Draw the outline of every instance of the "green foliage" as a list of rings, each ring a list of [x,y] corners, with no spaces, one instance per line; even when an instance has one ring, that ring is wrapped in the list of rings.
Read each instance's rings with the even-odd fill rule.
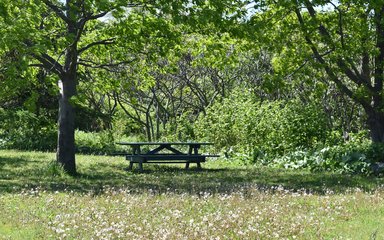
[[[176,134],[174,134],[168,137],[169,140],[176,141],[194,141],[196,138],[194,130],[194,119],[191,119],[195,116],[189,112],[184,112],[183,114],[178,117],[176,121],[177,127],[175,130]]]
[[[289,1],[281,2],[267,0],[255,5],[256,10],[253,15],[249,17],[250,40],[261,44],[266,43],[275,54],[275,58],[273,64],[275,72],[280,75],[296,79],[321,79],[330,88],[332,82],[344,96],[348,96],[357,106],[362,107],[369,119],[376,119],[377,123],[365,127],[370,129],[373,142],[383,142],[383,132],[382,127],[372,127],[379,126],[384,122],[382,105],[383,99],[382,74],[374,74],[383,71],[382,59],[376,58],[384,53],[384,42],[382,38],[383,16],[380,11],[384,6],[384,1],[374,1],[374,3],[367,3],[363,1],[337,1],[330,4],[325,1]],[[316,76],[324,76],[320,78]]]
[[[384,144],[372,143],[364,133],[352,135],[351,140],[337,145],[329,146],[318,149],[314,149],[310,150],[306,149],[296,149],[296,150],[271,160],[263,160],[277,167],[291,168],[296,169],[303,168],[307,168],[313,171],[329,171],[341,173],[358,174],[364,174],[368,175],[374,173],[373,164],[379,162],[383,162],[384,150]]]
[[[325,115],[322,110],[313,104],[306,104],[297,100],[266,102],[255,101],[250,94],[238,92],[208,108],[206,116],[201,116],[196,125],[196,135],[201,138],[214,142],[220,148],[228,148],[233,147],[236,151],[249,152],[255,151],[255,160],[266,155],[279,155],[293,150],[298,147],[311,148],[319,143],[324,142],[327,132]]]
[[[338,172],[349,173],[353,173],[372,174],[373,172],[372,164],[378,162],[382,162],[384,154],[384,144],[377,143],[373,143],[367,138],[357,138],[349,141],[343,144],[338,145],[321,149],[319,153],[314,155],[318,155],[318,158],[314,160],[312,166],[309,167],[314,170],[329,170]]]
[[[75,130],[76,147],[76,151],[83,154],[104,155],[108,155],[117,153],[130,151],[132,149],[119,145],[117,145],[116,142],[138,142],[143,141],[142,137],[138,136],[124,136],[114,131],[109,130],[105,130],[98,132],[86,132],[79,130]]]
[[[76,131],[77,151],[83,153],[103,154],[118,151],[114,144],[117,135],[146,134],[147,140],[163,139],[187,141],[202,140],[214,142],[217,148],[246,163],[259,163],[288,168],[304,168],[353,173],[368,173],[371,162],[383,162],[383,145],[372,144],[363,136],[344,142],[341,131],[357,131],[366,126],[360,123],[366,118],[361,107],[380,106],[370,101],[382,98],[382,89],[375,93],[368,76],[377,77],[374,73],[381,64],[371,63],[380,54],[375,30],[379,22],[372,18],[383,3],[364,3],[360,1],[339,2],[326,5],[323,0],[318,2],[302,1],[295,2],[253,1],[155,1],[150,5],[141,1],[128,2],[124,0],[80,1],[69,2],[67,7],[62,0],[4,1],[0,3],[0,32],[3,37],[0,46],[0,95],[5,107],[15,106],[39,113],[42,100],[40,85],[45,82],[46,90],[56,95],[57,91],[52,85],[67,67],[63,67],[70,58],[78,77],[78,96],[74,101],[77,109],[76,128],[86,131],[115,130],[95,133]],[[55,122],[26,111],[1,111],[0,113],[0,147],[24,149],[53,150],[56,144]],[[70,20],[76,20],[77,35],[67,31]],[[43,65],[47,80],[36,78]],[[98,19],[105,12],[110,12],[114,18]],[[71,46],[76,46],[73,57],[67,57]],[[347,100],[336,97],[341,93],[350,96]],[[241,82],[246,89],[232,89]],[[382,109],[374,109],[368,112],[382,113]],[[306,9],[295,14],[295,9]],[[125,116],[120,115],[125,106]],[[374,81],[380,87],[379,78]],[[240,22],[238,15],[245,16]],[[310,9],[318,13],[312,15]],[[361,106],[357,109],[353,102]]]
[[[0,109],[0,148],[9,148],[27,150],[41,150],[45,151],[50,150],[54,150],[56,147],[57,135],[55,127],[55,124],[48,120],[43,116],[37,116],[33,113],[23,110],[13,111],[15,110],[4,110]]]
[[[81,153],[90,154],[98,154],[96,155],[105,154],[110,154],[116,152],[114,137],[112,132],[107,130],[99,132],[86,132],[77,130],[76,132],[75,130],[76,148],[77,152]]]

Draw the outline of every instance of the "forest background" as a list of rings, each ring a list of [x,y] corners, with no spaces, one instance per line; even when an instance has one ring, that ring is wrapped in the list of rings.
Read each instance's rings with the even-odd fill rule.
[[[30,1],[0,1],[1,26],[0,67],[0,148],[58,152],[58,162],[63,164],[68,172],[76,172],[74,153],[109,154],[123,151],[114,143],[120,141],[207,141],[216,143],[210,151],[222,154],[229,161],[241,164],[258,164],[288,168],[308,168],[313,171],[328,170],[345,173],[375,174],[384,160],[383,62],[384,58],[384,1],[369,3],[358,1],[262,1],[83,1],[34,0]]]

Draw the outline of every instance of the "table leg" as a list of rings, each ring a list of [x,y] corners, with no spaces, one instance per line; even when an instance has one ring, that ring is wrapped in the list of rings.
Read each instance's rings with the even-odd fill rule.
[[[185,168],[185,169],[189,169],[189,164],[191,163],[187,162]]]
[[[141,154],[141,152],[140,145],[133,145],[132,148],[133,154]]]
[[[198,144],[195,145],[194,143],[193,145],[189,145],[189,147],[188,154],[192,154],[192,153],[197,155],[198,153],[198,151],[200,147],[200,145]]]
[[[200,170],[202,169],[201,166],[200,162],[197,162],[197,169]]]
[[[142,172],[143,172],[143,163],[141,162],[137,163],[139,164],[139,171]]]
[[[195,145],[194,148],[194,154],[196,154],[197,156],[198,152],[198,151],[200,147],[200,145]]]
[[[130,171],[133,169],[133,163],[134,162],[130,161],[129,165],[130,166],[126,169]]]

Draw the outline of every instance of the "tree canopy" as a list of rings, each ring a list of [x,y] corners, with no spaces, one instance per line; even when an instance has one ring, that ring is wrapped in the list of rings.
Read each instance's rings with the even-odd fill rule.
[[[384,139],[383,81],[384,73],[384,1],[365,2],[356,0],[340,1],[274,1],[264,0],[258,1],[224,0],[197,1],[89,0],[50,0],[12,1],[0,0],[0,63],[1,101],[6,102],[3,106],[25,105],[39,113],[42,105],[52,107],[55,95],[59,95],[57,153],[57,160],[68,173],[76,173],[75,152],[75,130],[82,117],[87,116],[92,123],[99,117],[103,123],[94,129],[112,128],[115,116],[122,115],[131,120],[131,131],[145,132],[147,140],[160,139],[162,132],[177,134],[186,133],[197,136],[188,126],[203,116],[221,114],[209,108],[215,106],[221,111],[231,111],[242,101],[233,100],[234,106],[227,102],[228,108],[219,106],[235,96],[249,96],[252,100],[249,106],[263,114],[264,108],[286,109],[287,119],[297,109],[309,109],[311,116],[322,116],[321,125],[331,129],[337,127],[346,132],[359,128],[350,126],[357,122],[369,130],[373,142],[383,143]],[[304,134],[296,139],[298,143],[313,144],[327,134],[312,131],[305,140]],[[254,122],[249,118],[240,114],[239,118],[248,119],[252,126]],[[317,113],[312,107],[314,103],[320,105]],[[287,149],[298,144],[286,143]],[[286,103],[296,105],[296,107],[285,107]],[[315,129],[314,124],[303,129]],[[79,116],[75,116],[75,109],[79,109]],[[248,113],[256,119],[260,115]],[[244,93],[238,94],[239,88],[243,88]],[[291,128],[288,123],[279,126]],[[270,138],[274,141],[279,138],[275,135]],[[266,102],[265,108],[258,106]]]
[[[369,2],[355,1],[305,1],[253,1],[251,5],[255,8],[255,13],[245,22],[245,29],[248,29],[248,36],[261,44],[266,41],[275,50],[275,69],[286,75],[303,72],[310,67],[318,70],[326,76],[324,83],[329,86],[330,83],[335,84],[341,92],[364,108],[367,115],[367,122],[373,142],[383,142],[384,138],[383,85],[383,62],[384,50],[383,17],[384,3],[380,1]]]

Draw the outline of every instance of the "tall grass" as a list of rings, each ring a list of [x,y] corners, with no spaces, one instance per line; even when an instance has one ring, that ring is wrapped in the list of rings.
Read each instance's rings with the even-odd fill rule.
[[[0,151],[0,239],[368,239],[372,236],[378,239],[384,239],[384,232],[380,227],[384,219],[384,201],[383,179],[323,173],[315,173],[265,168],[243,167],[224,160],[211,161],[203,165],[204,171],[186,171],[180,166],[145,166],[146,171],[142,174],[137,172],[125,172],[126,162],[120,157],[78,156],[78,169],[80,173],[78,177],[69,177],[53,164],[54,154],[33,152]]]

